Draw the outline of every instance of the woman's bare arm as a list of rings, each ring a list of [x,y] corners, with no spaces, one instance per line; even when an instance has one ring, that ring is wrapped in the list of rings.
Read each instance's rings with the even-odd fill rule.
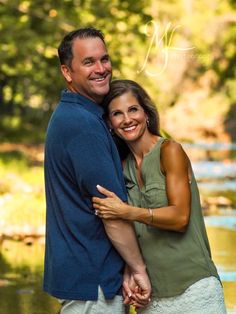
[[[104,219],[116,219],[120,218],[126,220],[137,221],[157,227],[161,229],[170,230],[181,232],[185,231],[189,221],[191,202],[191,197],[188,171],[189,167],[189,162],[188,158],[180,144],[172,141],[167,141],[163,143],[161,151],[161,166],[163,173],[166,177],[166,189],[168,201],[168,206],[164,207],[151,209],[135,207],[122,202],[115,194],[103,188],[98,186],[99,191],[108,197],[103,199],[95,197],[93,199],[95,209],[97,209],[97,213]]]

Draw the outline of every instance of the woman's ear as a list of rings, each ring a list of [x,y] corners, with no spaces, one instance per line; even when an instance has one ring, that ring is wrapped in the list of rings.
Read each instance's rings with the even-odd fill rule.
[[[109,128],[110,133],[113,133],[113,129],[110,121],[109,118],[106,118],[106,121]]]
[[[150,124],[150,122],[149,117],[146,113],[146,122],[148,128]]]

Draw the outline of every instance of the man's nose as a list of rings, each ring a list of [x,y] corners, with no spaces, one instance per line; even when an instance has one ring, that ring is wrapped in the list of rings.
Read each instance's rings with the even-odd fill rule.
[[[102,73],[106,72],[105,71],[105,68],[102,62],[97,62],[96,65],[95,72]]]

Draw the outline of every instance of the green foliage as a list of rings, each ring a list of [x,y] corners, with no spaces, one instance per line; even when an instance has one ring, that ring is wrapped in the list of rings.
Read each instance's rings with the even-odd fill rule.
[[[17,108],[15,108],[14,113],[9,114],[7,113],[3,113],[1,118],[0,131],[0,142],[12,142],[17,143],[21,142],[28,143],[40,143],[44,142],[47,125],[50,117],[51,111],[46,112],[39,108],[34,108],[28,107],[23,109],[23,113],[18,112]]]
[[[58,78],[59,70],[57,56],[57,48],[63,36],[69,31],[82,26],[92,25],[102,29],[108,36],[108,43],[111,43],[111,49],[117,51],[114,55],[114,64],[118,70],[121,64],[121,56],[124,55],[129,45],[135,38],[139,36],[139,29],[135,26],[147,22],[151,17],[143,13],[144,5],[142,2],[132,1],[127,2],[123,1],[102,1],[98,3],[97,1],[31,1],[18,1],[14,0],[9,2],[0,2],[0,12],[1,20],[0,25],[1,47],[0,56],[2,61],[0,69],[0,81],[1,85],[0,100],[7,111],[13,110],[15,105],[39,107],[46,111],[55,104],[58,98],[58,92],[63,86],[63,80]],[[120,41],[114,40],[117,35],[123,43],[123,51],[120,47]]]
[[[64,82],[59,70],[59,65],[57,55],[57,48],[63,36],[71,30],[84,26],[95,26],[104,32],[113,64],[114,72],[114,78],[127,78],[136,80],[146,88],[156,103],[160,113],[190,97],[193,90],[202,89],[206,91],[205,98],[212,98],[212,94],[219,93],[225,94],[231,107],[236,101],[235,88],[235,76],[236,48],[235,41],[236,29],[235,25],[236,15],[234,2],[229,0],[212,0],[208,1],[178,0],[161,1],[157,0],[140,1],[128,0],[105,0],[101,1],[89,0],[67,0],[63,1],[53,0],[14,0],[10,1],[0,0],[0,35],[1,39],[0,54],[1,61],[0,68],[0,113],[4,118],[0,130],[2,136],[1,141],[35,141],[42,141],[49,115],[59,99],[60,91],[64,86]],[[226,118],[227,123],[232,123],[232,119]],[[37,127],[38,132],[32,132]]]

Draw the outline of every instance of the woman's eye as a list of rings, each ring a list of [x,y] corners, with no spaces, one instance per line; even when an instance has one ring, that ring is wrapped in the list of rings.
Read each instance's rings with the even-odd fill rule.
[[[121,114],[120,112],[114,112],[113,111],[112,116],[117,116]]]

